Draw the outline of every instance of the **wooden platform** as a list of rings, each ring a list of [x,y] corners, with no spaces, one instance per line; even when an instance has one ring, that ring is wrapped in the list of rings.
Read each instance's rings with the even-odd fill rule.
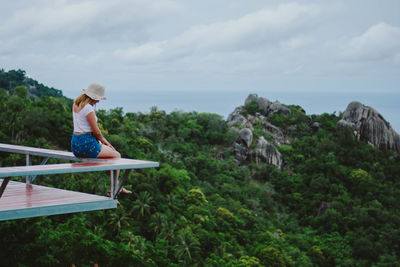
[[[108,159],[97,162],[75,163],[52,164],[44,165],[15,166],[13,167],[4,167],[0,168],[0,177],[11,177],[31,175],[40,175],[61,174],[68,173],[89,172],[100,171],[119,170],[134,169],[153,168],[159,166],[158,162],[154,162],[141,160],[128,159],[124,158],[120,158],[118,159]]]
[[[87,161],[91,162],[96,161],[102,161],[102,159],[92,158],[76,158],[72,152],[47,149],[31,147],[16,145],[0,143],[0,151],[5,152],[22,154],[29,155],[44,157],[55,158],[76,161]]]
[[[118,202],[111,198],[95,195],[47,187],[36,185],[32,185],[14,181],[10,181],[0,200],[0,221],[12,219],[16,219],[61,214],[79,212],[116,208]],[[0,185],[2,181],[0,178]]]
[[[71,152],[0,143],[0,151],[4,152],[26,154],[26,166],[0,167],[0,180],[0,221],[4,220],[60,214],[105,209],[116,208],[118,195],[122,187],[124,182],[132,170],[137,169],[160,167],[158,162],[122,158],[114,159],[80,158],[75,157]],[[94,172],[96,171],[110,171],[110,189],[112,198],[40,186],[32,184],[37,175],[47,175],[86,172]],[[45,165],[50,158],[56,158],[66,160],[80,162],[78,163],[65,163]],[[31,156],[45,157],[39,165],[32,165]],[[26,176],[26,183],[14,182],[10,181],[11,177],[19,177]],[[117,181],[117,170],[124,170],[124,175]]]

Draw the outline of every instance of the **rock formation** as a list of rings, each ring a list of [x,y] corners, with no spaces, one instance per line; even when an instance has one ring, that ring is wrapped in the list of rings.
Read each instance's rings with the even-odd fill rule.
[[[252,161],[258,164],[261,163],[266,163],[271,164],[275,166],[280,169],[281,169],[282,165],[282,157],[280,152],[270,143],[262,136],[258,138],[256,147],[250,154],[251,161]]]
[[[253,134],[251,130],[247,128],[244,128],[239,131],[239,136],[243,142],[244,142],[248,149],[251,145],[253,140]]]
[[[245,105],[237,107],[227,118],[227,124],[230,128],[238,133],[238,137],[236,141],[233,145],[235,158],[239,163],[250,162],[272,164],[278,168],[282,168],[282,156],[276,147],[278,146],[290,144],[280,128],[272,124],[269,120],[269,116],[273,114],[283,114],[290,117],[290,109],[277,102],[271,102],[265,98],[259,97],[255,94],[250,94],[245,101]],[[245,106],[256,102],[258,110],[255,114],[246,114]],[[263,136],[254,137],[254,131],[255,127],[261,128],[261,133]],[[268,136],[268,141],[264,136]]]
[[[241,127],[246,127],[251,129],[252,131],[253,127],[252,124],[242,115],[245,107],[241,106],[239,107],[238,107],[228,116],[227,123],[229,127],[234,127],[232,126]]]
[[[342,119],[337,124],[338,127],[349,127],[354,130],[355,135],[359,139],[367,142],[378,148],[392,150],[398,153],[400,152],[400,139],[399,134],[396,133],[387,121],[383,118],[381,114],[371,107],[365,106],[359,102],[351,102],[344,113]]]
[[[291,116],[291,109],[278,102],[271,102],[265,98],[259,97],[255,94],[250,94],[246,99],[244,105],[236,108],[227,118],[227,125],[239,135],[233,145],[234,155],[237,162],[241,164],[246,163],[253,162],[258,164],[263,163],[271,164],[281,169],[283,165],[282,156],[276,147],[284,145],[291,145],[287,135],[291,135],[296,130],[297,124],[282,129],[271,122],[275,119],[274,114],[281,114],[288,117]],[[369,143],[380,149],[390,149],[400,154],[400,137],[391,127],[389,123],[373,108],[366,106],[359,102],[351,102],[344,113],[342,119],[337,123],[337,127],[348,127],[352,129],[359,140],[367,141]],[[313,122],[310,117],[304,116],[301,121],[307,125],[311,134],[317,132],[321,126],[319,122]]]

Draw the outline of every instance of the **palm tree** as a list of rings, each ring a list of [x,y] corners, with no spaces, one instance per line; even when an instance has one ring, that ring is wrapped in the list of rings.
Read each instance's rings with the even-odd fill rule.
[[[167,202],[169,207],[173,210],[176,208],[176,196],[174,195],[170,194],[166,196],[166,202]]]
[[[150,231],[154,233],[154,239],[159,235],[163,227],[163,225],[166,220],[166,216],[161,213],[157,212],[151,216],[149,225],[150,229]]]
[[[136,196],[137,198],[133,204],[133,211],[137,213],[137,218],[139,219],[143,217],[147,214],[150,213],[151,206],[150,205],[152,201],[152,198],[150,194],[146,191],[136,194]]]
[[[167,220],[162,223],[162,224],[161,230],[160,237],[166,240],[170,240],[171,238],[175,236],[175,229],[177,228],[175,223],[171,220]]]
[[[136,235],[134,235],[132,231],[123,231],[121,234],[121,238],[123,242],[131,248],[136,255],[141,255],[139,256],[143,257],[145,256],[146,248],[146,240],[144,237]]]
[[[111,213],[107,220],[109,225],[112,225],[112,229],[114,234],[118,235],[123,227],[126,227],[130,225],[129,222],[129,217],[128,217],[126,212],[122,209],[117,209],[116,212]]]
[[[193,255],[197,253],[200,249],[200,244],[197,238],[193,235],[191,231],[185,230],[179,234],[177,243],[175,246],[175,255],[178,259],[183,260],[185,264],[191,262],[193,258]]]

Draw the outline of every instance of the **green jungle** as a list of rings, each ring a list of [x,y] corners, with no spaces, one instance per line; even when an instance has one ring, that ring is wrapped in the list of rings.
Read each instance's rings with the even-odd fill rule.
[[[235,161],[232,145],[239,135],[228,127],[224,118],[218,114],[175,111],[168,114],[151,106],[148,112],[126,113],[120,108],[97,111],[98,123],[105,136],[124,157],[160,162],[160,168],[134,171],[128,176],[125,187],[134,193],[119,197],[121,205],[116,209],[5,221],[0,222],[0,266],[123,266],[400,266],[400,157],[395,152],[376,149],[365,142],[358,141],[350,131],[336,126],[342,114],[307,115],[300,106],[284,105],[292,111],[290,116],[274,116],[271,121],[287,134],[291,144],[278,147],[284,162],[281,170],[272,165],[251,163],[239,164]],[[5,143],[70,151],[70,142],[73,129],[71,112],[72,100],[64,96],[60,90],[48,87],[28,77],[24,70],[0,70],[0,142]],[[105,195],[109,186],[109,174],[103,172],[41,176],[37,178],[35,184],[101,195]],[[25,156],[0,152],[0,166],[25,165]],[[306,123],[310,118],[321,125],[316,132]],[[318,210],[322,202],[329,203],[329,207],[320,215]],[[258,112],[250,105],[245,108],[248,113]],[[53,158],[50,163],[66,162]],[[41,159],[34,159],[34,164],[39,164]],[[25,181],[17,176],[16,181]]]

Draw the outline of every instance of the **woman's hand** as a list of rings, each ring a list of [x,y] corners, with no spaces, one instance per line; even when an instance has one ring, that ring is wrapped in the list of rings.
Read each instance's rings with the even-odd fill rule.
[[[103,144],[107,146],[108,146],[114,150],[116,150],[104,137],[103,140]]]

